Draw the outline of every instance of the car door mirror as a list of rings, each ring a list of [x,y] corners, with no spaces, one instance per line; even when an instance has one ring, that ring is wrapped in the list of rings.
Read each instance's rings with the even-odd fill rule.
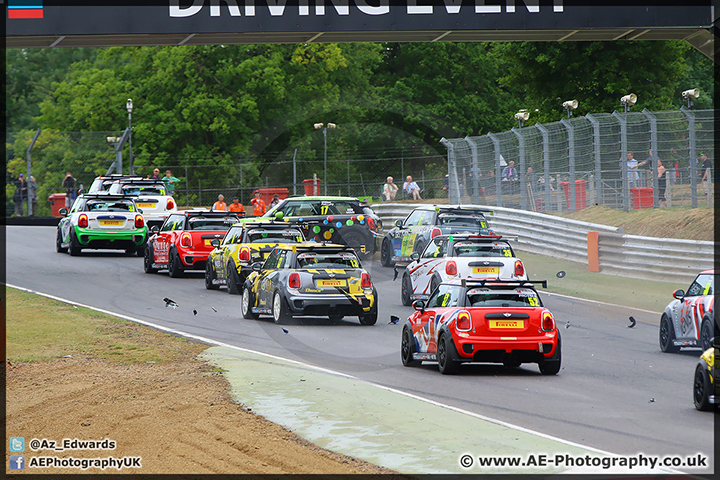
[[[137,209],[138,213],[142,214],[143,212],[143,210],[139,208]]]
[[[396,220],[394,224],[396,226],[400,228],[404,227],[403,226],[403,220]]]
[[[220,246],[220,240],[216,238],[217,239],[213,239],[210,241],[210,245],[216,248]]]
[[[685,295],[685,291],[682,289],[678,289],[673,292],[673,297],[676,299],[681,300]]]
[[[418,261],[420,258],[420,254],[417,252],[412,252],[410,256],[411,259],[415,261]]]
[[[58,211],[59,214],[63,216],[67,216],[68,212],[67,208],[60,208]]]
[[[262,270],[262,265],[264,265],[260,262],[256,262],[251,265],[251,269],[254,271],[258,272]]]
[[[416,300],[412,305],[414,309],[421,312],[422,314],[425,310],[425,302],[422,300]]]
[[[155,233],[159,232],[159,227],[156,225],[152,225],[154,226],[150,227],[150,231],[151,233]]]

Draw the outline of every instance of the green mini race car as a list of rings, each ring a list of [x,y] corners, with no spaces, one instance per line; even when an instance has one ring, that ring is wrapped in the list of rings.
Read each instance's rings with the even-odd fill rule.
[[[137,206],[133,198],[120,195],[98,194],[85,194],[76,199],[69,212],[64,208],[60,209],[60,213],[65,216],[60,220],[57,228],[56,243],[56,251],[62,253],[69,252],[73,256],[79,255],[82,249],[123,249],[128,255],[135,254],[143,256],[147,238],[147,227],[142,212]]]

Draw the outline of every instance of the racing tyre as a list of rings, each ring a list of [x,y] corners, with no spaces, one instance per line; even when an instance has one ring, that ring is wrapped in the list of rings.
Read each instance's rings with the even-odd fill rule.
[[[430,294],[432,294],[438,286],[439,286],[440,282],[437,278],[438,277],[433,276],[431,279],[430,284]]]
[[[169,251],[168,266],[169,276],[172,278],[177,278],[181,276],[183,272],[180,258],[176,251],[173,249]]]
[[[56,252],[61,253],[67,253],[68,250],[67,247],[62,247],[62,242],[61,231],[58,227],[56,237]]]
[[[138,257],[144,257],[144,254],[146,247],[145,245],[141,245],[143,246],[136,247],[136,251],[135,252]]]
[[[675,336],[673,327],[669,318],[666,314],[662,314],[659,332],[659,342],[661,350],[666,353],[677,353],[680,349],[679,347],[674,345],[673,342]]]
[[[273,310],[272,308],[274,322],[278,324],[285,321],[290,317],[286,303],[279,291],[275,291],[273,298]]]
[[[420,239],[415,243],[413,251],[419,253],[421,256],[426,246],[426,242],[422,239]]]
[[[144,257],[143,264],[144,272],[150,274],[157,272],[157,268],[153,268],[153,261],[154,253],[152,247],[149,246],[144,249]]]
[[[250,288],[245,288],[242,293],[241,310],[244,319],[258,319],[259,315],[252,312],[251,308],[254,303],[254,296]]]
[[[378,315],[377,309],[376,309],[370,313],[365,315],[359,316],[359,320],[362,326],[363,325],[372,325],[376,324]]]
[[[556,348],[555,352],[552,357],[542,360],[539,364],[539,369],[542,375],[556,375],[560,371],[561,365],[561,339],[558,333],[558,339]]]
[[[77,239],[73,228],[71,228],[70,235],[70,241],[69,252],[71,256],[76,256],[80,255],[81,251],[81,248]]]
[[[440,373],[445,374],[455,374],[459,369],[459,362],[454,361],[457,357],[454,343],[450,334],[442,333],[438,341],[437,350],[437,360]]]
[[[401,345],[401,359],[404,366],[412,366],[416,365],[420,363],[419,361],[413,359],[413,353],[415,353],[415,343],[412,334],[408,328],[404,328],[402,336]]]
[[[220,286],[212,282],[216,279],[216,275],[212,266],[212,263],[209,258],[206,262],[205,277],[205,288],[208,290],[218,290]]]
[[[697,365],[695,372],[693,390],[693,397],[695,408],[701,411],[708,411],[712,409],[712,405],[709,400],[709,395],[712,388],[712,384],[710,381],[708,370],[706,365],[702,362]]]
[[[713,326],[713,321],[710,317],[705,317],[701,325],[700,336],[699,340],[702,350],[704,351],[712,347],[712,339],[714,335]]]
[[[391,241],[385,238],[381,245],[381,262],[382,266],[389,267],[393,266],[395,262],[392,262],[392,246]]]
[[[226,271],[226,280],[227,292],[230,294],[236,295],[240,293],[239,277],[234,262],[230,261],[227,266]]]
[[[131,256],[136,254],[136,250],[137,251],[135,246],[125,249],[125,255],[127,256]]]
[[[407,275],[403,275],[401,286],[401,294],[402,304],[405,306],[409,306],[413,303],[410,297],[412,291],[412,287],[410,277]]]

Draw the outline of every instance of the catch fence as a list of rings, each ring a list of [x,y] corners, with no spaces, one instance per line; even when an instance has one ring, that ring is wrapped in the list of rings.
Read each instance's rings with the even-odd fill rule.
[[[516,208],[539,212],[572,212],[596,204],[624,210],[662,206],[683,207],[712,206],[713,167],[708,170],[707,181],[701,181],[705,171],[702,165],[704,158],[714,161],[714,110],[689,110],[683,107],[680,111],[614,113],[589,115],[479,136],[441,140],[447,149],[450,203],[475,203]],[[660,164],[665,167],[665,176],[658,178]],[[639,165],[634,168],[629,153]],[[510,176],[511,168],[515,169],[516,175]]]

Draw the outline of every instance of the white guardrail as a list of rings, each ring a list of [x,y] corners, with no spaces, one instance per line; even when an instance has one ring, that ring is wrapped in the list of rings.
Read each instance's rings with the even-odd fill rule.
[[[701,271],[714,267],[714,242],[704,241],[671,239],[625,235],[616,227],[578,221],[545,214],[493,206],[475,205],[494,212],[487,217],[490,228],[499,234],[519,237],[514,246],[516,250],[565,259],[572,262],[588,264],[588,232],[599,232],[598,252],[600,272],[634,278],[684,283],[688,283]],[[391,230],[396,220],[403,220],[415,208],[423,204],[382,203],[372,205],[373,209],[382,220],[385,231]]]

